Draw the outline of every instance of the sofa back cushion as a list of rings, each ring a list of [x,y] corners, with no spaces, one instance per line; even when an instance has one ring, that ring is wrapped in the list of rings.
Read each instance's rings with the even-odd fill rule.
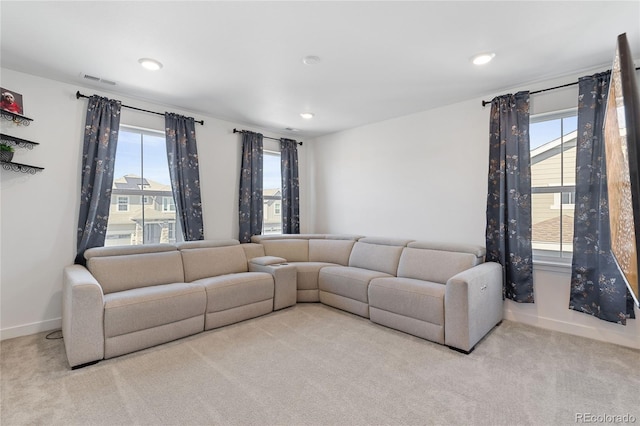
[[[351,252],[356,241],[350,240],[316,239],[312,239],[308,241],[309,247],[309,261],[314,262],[320,262],[333,263],[345,266],[348,265]]]
[[[304,262],[309,261],[309,240],[301,238],[294,238],[290,239],[272,239],[274,240],[264,239],[259,242],[264,246],[265,256],[271,256],[284,258],[290,262]]]
[[[184,273],[182,259],[179,252],[173,246],[172,250],[126,254],[119,254],[115,251],[101,253],[94,251],[87,259],[87,268],[100,284],[105,294],[156,285],[184,282]]]
[[[367,237],[359,240],[354,244],[349,260],[349,266],[382,272],[392,275],[396,275],[400,257],[403,249],[410,240],[374,238]]]
[[[244,249],[246,258],[249,261],[254,258],[258,257],[262,257],[266,256],[263,245],[255,243],[244,243],[240,245]]]
[[[399,263],[397,277],[411,278],[445,284],[450,278],[459,273],[483,262],[484,258],[484,248],[477,246],[433,243],[423,242],[412,242],[403,251]]]
[[[239,240],[233,239],[211,239],[207,240],[198,240],[179,242],[174,245],[180,250],[185,249],[199,248],[231,246],[240,244]]]
[[[199,279],[235,273],[246,272],[248,271],[247,259],[245,254],[245,250],[239,245],[231,245],[233,246],[213,247],[186,249],[181,250],[184,267],[185,282],[191,282]]]

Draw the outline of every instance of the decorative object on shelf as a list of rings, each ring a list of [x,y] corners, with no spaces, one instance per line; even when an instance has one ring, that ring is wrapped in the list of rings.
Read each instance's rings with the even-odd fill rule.
[[[12,161],[15,148],[16,147],[24,148],[32,150],[34,146],[39,145],[39,143],[30,141],[23,139],[0,133],[0,162],[3,169],[11,171],[34,174],[39,171],[44,170],[44,168],[20,163],[16,163]]]
[[[23,99],[22,95],[14,91],[0,87],[1,100],[0,101],[0,113],[2,118],[13,122],[17,125],[21,125],[28,126],[33,119],[26,117],[22,115],[24,111],[23,104]]]
[[[14,153],[14,149],[13,146],[8,144],[3,141],[0,144],[0,161],[5,162],[10,162],[13,158]]]
[[[0,87],[1,98],[0,107],[2,110],[21,115],[23,114],[23,104],[22,95],[14,91],[10,90]]]

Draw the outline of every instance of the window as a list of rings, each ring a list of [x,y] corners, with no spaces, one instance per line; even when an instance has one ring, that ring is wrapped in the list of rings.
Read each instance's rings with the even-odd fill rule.
[[[164,133],[122,125],[120,128],[114,169],[114,180],[105,245],[131,245],[157,243],[171,243],[182,240],[182,232],[176,232],[180,225],[176,223],[176,215],[168,167]]]
[[[129,197],[127,196],[118,196],[117,199],[117,211],[122,212],[127,212],[129,209]]]
[[[577,116],[575,110],[532,116],[530,126],[531,177],[532,191],[532,241],[534,260],[569,263],[573,249],[573,229],[575,198],[575,170],[577,127]]]
[[[162,202],[163,202],[162,211],[165,212],[175,212],[176,208],[175,209],[175,204],[173,198],[174,197],[163,197]]]
[[[267,151],[265,149],[263,157],[263,229],[262,234],[282,234],[281,202],[282,198],[281,187],[281,169],[280,164],[281,158],[279,152]]]

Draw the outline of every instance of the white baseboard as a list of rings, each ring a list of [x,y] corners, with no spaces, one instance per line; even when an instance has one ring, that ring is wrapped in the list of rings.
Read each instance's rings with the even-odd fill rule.
[[[61,328],[62,322],[61,317],[56,319],[49,320],[8,328],[0,329],[0,341],[23,336],[59,329]]]
[[[504,314],[504,319],[550,330],[615,344],[635,349],[640,349],[640,334],[636,334],[632,336],[610,330],[605,330],[601,327],[594,326],[544,317],[540,317],[536,315],[524,312],[515,312],[510,309],[505,309]]]

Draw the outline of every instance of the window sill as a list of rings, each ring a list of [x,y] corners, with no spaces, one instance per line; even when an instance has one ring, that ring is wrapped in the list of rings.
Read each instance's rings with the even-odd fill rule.
[[[534,270],[546,271],[559,273],[570,274],[571,272],[571,263],[549,260],[533,260]]]

